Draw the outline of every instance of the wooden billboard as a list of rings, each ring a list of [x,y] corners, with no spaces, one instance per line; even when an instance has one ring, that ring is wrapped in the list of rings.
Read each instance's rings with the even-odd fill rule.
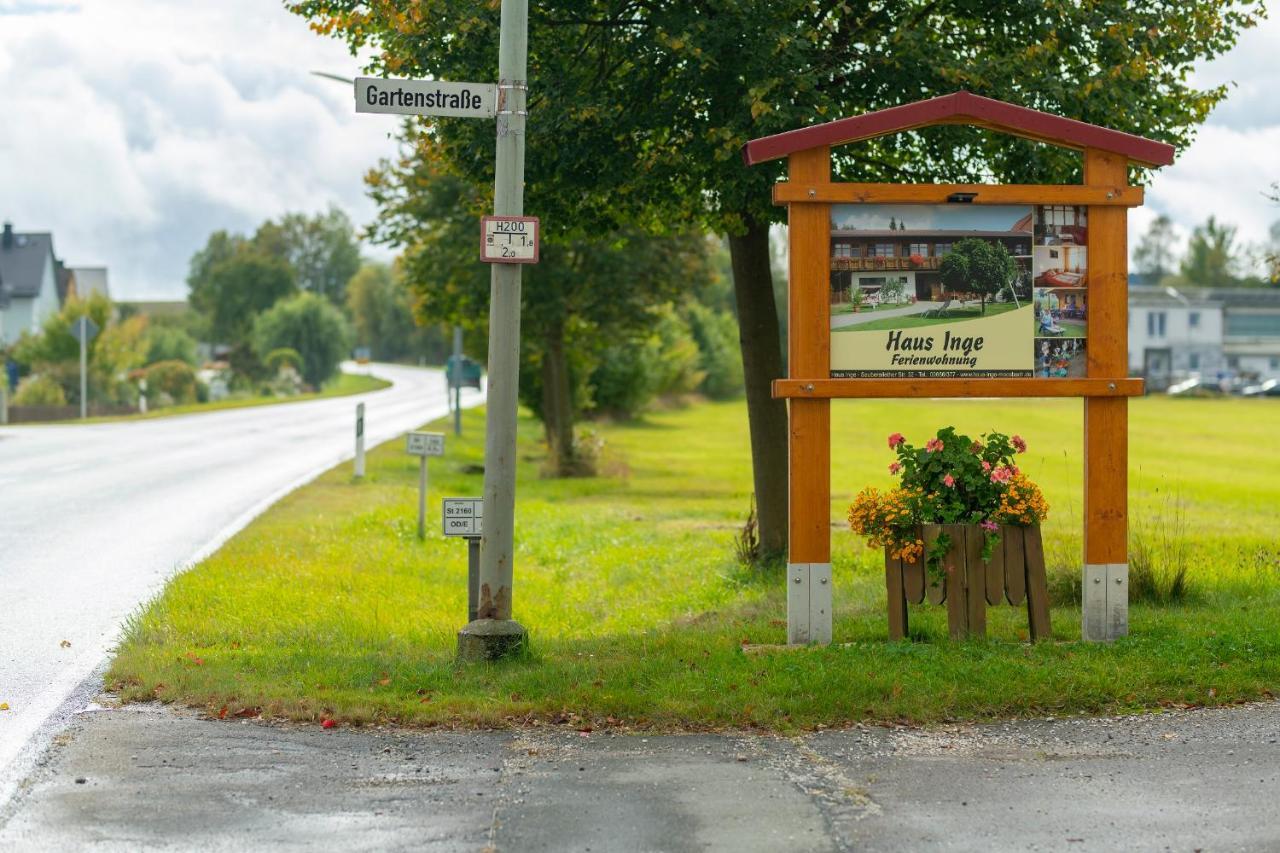
[[[743,146],[746,164],[786,158],[789,180],[774,185],[774,203],[787,205],[789,226],[788,377],[774,382],[773,396],[789,400],[789,508],[788,643],[831,642],[830,400],[837,398],[983,397],[1083,397],[1084,417],[1084,567],[1083,636],[1089,640],[1110,639],[1127,633],[1127,398],[1144,393],[1143,381],[1127,376],[1127,209],[1143,203],[1143,188],[1128,185],[1128,165],[1155,167],[1171,164],[1175,150],[1168,144],[963,92],[756,139]],[[923,252],[901,255],[888,238],[855,256],[856,245],[840,258],[833,257],[833,208],[856,212],[877,205],[934,217],[948,205],[1028,207],[1035,218],[1026,263],[1031,266],[1033,290],[1049,291],[1047,336],[1057,325],[1053,311],[1069,297],[1085,327],[1068,368],[1050,370],[1049,362],[1068,346],[1033,336],[1030,372],[1021,364],[972,375],[925,370],[832,376],[833,268],[866,269],[888,282],[890,269],[904,269],[891,286],[900,289],[909,276],[928,297],[924,274],[942,243],[919,242]],[[831,147],[937,124],[969,124],[1083,152],[1083,181],[1080,185],[891,184],[832,182]],[[1057,210],[1087,222],[1087,263],[1087,293],[1073,294],[1085,275],[1062,267],[1036,271],[1037,256],[1064,255],[1085,225],[1043,225]],[[907,232],[893,216],[888,233]],[[983,231],[989,240],[1007,239],[1000,232]],[[1051,240],[1071,240],[1055,253]],[[1033,313],[1042,320],[1038,302]]]

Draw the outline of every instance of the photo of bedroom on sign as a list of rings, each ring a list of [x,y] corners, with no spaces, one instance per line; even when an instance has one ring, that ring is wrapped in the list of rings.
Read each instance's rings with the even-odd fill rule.
[[[1082,206],[1043,206],[1035,206],[1034,218],[1033,277],[1034,295],[1033,300],[1036,376],[1044,378],[1076,378],[1085,376],[1085,353],[1088,317],[1087,208]]]

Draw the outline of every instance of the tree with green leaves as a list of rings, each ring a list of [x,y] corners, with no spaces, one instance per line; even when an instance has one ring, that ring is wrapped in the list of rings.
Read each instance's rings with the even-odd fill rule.
[[[354,228],[347,214],[339,208],[332,206],[326,212],[311,215],[295,212],[287,213],[278,221],[269,221],[262,224],[253,237],[254,244],[263,253],[284,260],[293,271],[298,289],[325,297],[333,304],[341,306],[345,303],[345,286],[360,268],[361,258]]]
[[[1237,230],[1235,226],[1218,222],[1214,216],[1210,216],[1203,225],[1197,226],[1193,231],[1180,266],[1181,277],[1190,285],[1205,287],[1226,287],[1240,284],[1238,274],[1241,262],[1236,241]]]
[[[205,248],[193,255],[188,278],[189,300],[193,308],[207,317],[209,332],[214,342],[233,346],[247,342],[256,317],[274,305],[276,301],[295,292],[296,286],[293,270],[285,260],[265,253],[245,238],[220,231],[211,236]]]
[[[1156,284],[1173,272],[1174,266],[1175,239],[1172,220],[1164,213],[1154,219],[1134,250],[1135,271],[1144,276],[1147,283]]]
[[[1226,51],[1263,10],[1256,0],[1212,0],[1192,5],[1174,0],[976,4],[968,0],[903,0],[857,4],[803,0],[542,0],[530,8],[530,99],[526,209],[542,216],[546,239],[631,228],[685,227],[695,222],[729,236],[746,384],[760,534],[765,552],[781,552],[786,544],[787,410],[770,392],[783,364],[770,264],[769,228],[786,214],[771,204],[770,187],[782,174],[781,162],[747,169],[738,152],[748,139],[962,89],[1185,146],[1226,88],[1195,88],[1187,73],[1199,62]],[[368,0],[287,0],[319,33],[345,38],[353,50],[368,51],[372,74],[461,80],[493,78],[498,40],[498,8],[459,0],[428,0],[407,4]],[[846,180],[916,182],[936,181],[1073,182],[1080,178],[1079,154],[978,130],[940,127],[861,143],[836,152],[836,174]],[[443,119],[430,129],[431,146],[452,171],[480,187],[492,186],[493,129],[484,122]],[[422,125],[409,123],[405,135],[410,143],[424,137]]]
[[[993,298],[1012,283],[1017,274],[1016,264],[1006,248],[1001,243],[975,238],[965,238],[956,242],[949,253],[943,258],[939,266],[940,277],[947,291],[954,293],[977,293],[980,299],[981,313],[985,316],[985,305],[988,298]]]
[[[252,335],[253,346],[260,360],[277,350],[286,348],[295,350],[302,358],[301,376],[308,384],[317,389],[337,372],[339,364],[349,351],[350,332],[345,316],[324,298],[313,293],[301,293],[277,303],[254,321]]]
[[[417,327],[413,311],[413,297],[398,268],[384,263],[366,262],[352,278],[346,288],[346,308],[354,329],[356,346],[368,348],[375,360],[395,360],[422,356],[433,343],[438,350],[443,342],[443,335],[437,330]]]

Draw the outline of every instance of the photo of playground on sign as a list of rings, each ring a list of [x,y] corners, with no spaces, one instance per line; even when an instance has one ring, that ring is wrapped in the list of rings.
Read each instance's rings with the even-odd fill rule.
[[[1084,208],[952,204],[948,205],[836,205],[832,207],[830,281],[832,378],[894,377],[905,378],[1076,376],[1084,369]]]

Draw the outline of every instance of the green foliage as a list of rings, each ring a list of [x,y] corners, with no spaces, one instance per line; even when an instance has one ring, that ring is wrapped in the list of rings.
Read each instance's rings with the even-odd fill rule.
[[[188,280],[191,307],[207,316],[210,333],[215,342],[236,345],[247,341],[257,316],[296,290],[295,275],[287,261],[266,253],[244,238],[219,231],[211,236],[207,246],[193,257]]]
[[[52,376],[44,375],[33,375],[25,378],[20,382],[12,400],[13,404],[19,406],[62,406],[67,404],[67,399],[62,387]]]
[[[656,397],[678,396],[689,393],[699,388],[706,375],[700,368],[701,352],[687,323],[672,306],[666,305],[652,311],[655,321],[652,332],[645,336],[611,345],[602,352],[590,377],[592,406],[597,412],[622,417],[636,417]]]
[[[253,326],[252,338],[255,351],[262,355],[281,348],[292,348],[302,356],[302,378],[315,389],[337,372],[338,366],[349,350],[349,329],[345,317],[325,299],[312,293],[301,293],[277,304],[258,317]]]
[[[287,347],[283,347],[269,351],[262,362],[270,372],[277,373],[285,366],[301,372],[303,365],[303,359],[297,350]]]
[[[1239,283],[1238,273],[1240,268],[1239,250],[1235,243],[1237,230],[1235,226],[1219,223],[1211,214],[1204,224],[1194,229],[1180,267],[1181,275],[1189,285],[1207,287],[1228,287]]]
[[[145,373],[147,384],[148,401],[157,406],[193,404],[197,401],[197,379],[191,365],[184,361],[176,360],[156,362],[148,366]]]
[[[379,263],[367,262],[352,278],[346,288],[346,307],[354,328],[356,346],[369,347],[374,360],[391,361],[410,358],[425,354],[440,355],[444,348],[444,336],[440,328],[421,329],[416,325],[413,312],[413,297],[398,268]]]
[[[1160,214],[1151,224],[1134,249],[1134,257],[1135,271],[1144,276],[1148,283],[1157,284],[1174,270],[1174,237],[1172,220],[1166,215]]]
[[[345,287],[360,268],[361,260],[353,225],[344,211],[331,205],[327,212],[310,216],[296,212],[286,213],[279,222],[269,221],[262,224],[253,237],[254,246],[263,253],[284,261],[293,272],[296,283],[301,290],[323,296],[336,306],[342,306],[346,300]]]
[[[939,266],[940,277],[947,290],[952,293],[976,293],[980,296],[983,315],[987,299],[995,296],[1011,283],[1018,272],[1014,260],[1002,244],[977,238],[964,238],[954,244],[951,251],[942,260]]]
[[[717,310],[698,302],[688,302],[681,309],[681,313],[686,320],[699,352],[698,368],[705,376],[698,390],[714,400],[727,399],[741,395],[743,388],[743,371],[737,323],[732,314],[726,310]]]
[[[150,323],[146,334],[147,348],[145,359],[145,364],[153,364],[157,362],[174,360],[181,361],[193,366],[197,365],[197,344],[195,339],[181,328],[175,326],[157,325]]]

